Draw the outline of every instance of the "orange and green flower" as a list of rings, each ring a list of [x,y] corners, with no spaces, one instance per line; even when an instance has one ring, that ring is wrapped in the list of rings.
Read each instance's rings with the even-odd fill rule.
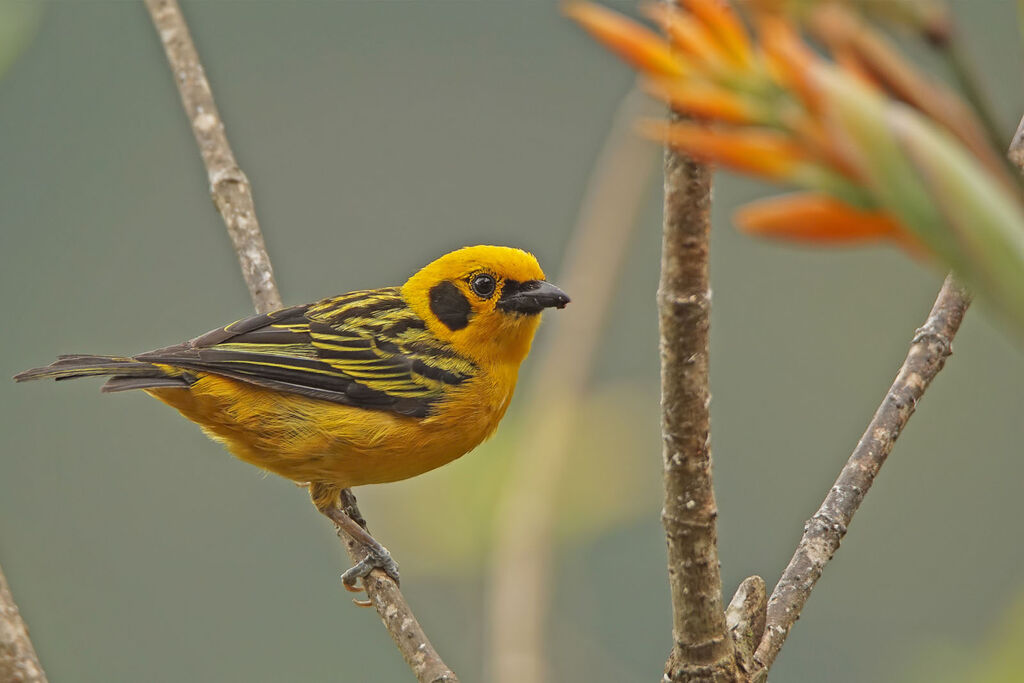
[[[757,202],[742,209],[735,218],[741,228],[756,235],[824,245],[886,240],[955,272],[1024,334],[1024,203],[1018,181],[1007,171],[1000,152],[992,148],[972,109],[952,92],[922,76],[881,35],[839,3],[800,3],[804,18],[830,52],[831,60],[811,49],[782,8],[792,3],[759,0],[748,17],[752,32],[725,0],[679,0],[678,6],[656,4],[645,9],[662,34],[601,6],[585,3],[569,4],[565,12],[646,77],[648,91],[681,115],[669,121],[642,122],[643,132],[696,158],[800,189],[799,193]]]

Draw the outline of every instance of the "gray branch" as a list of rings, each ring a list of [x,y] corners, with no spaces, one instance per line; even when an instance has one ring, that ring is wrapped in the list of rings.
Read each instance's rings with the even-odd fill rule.
[[[924,325],[917,330],[901,369],[838,478],[818,510],[805,526],[805,530],[794,555],[773,591],[767,607],[767,627],[754,657],[755,681],[764,679],[824,569],[838,548],[854,515],[930,383],[943,367],[946,359],[952,352],[952,342],[970,302],[970,295],[948,276]]]

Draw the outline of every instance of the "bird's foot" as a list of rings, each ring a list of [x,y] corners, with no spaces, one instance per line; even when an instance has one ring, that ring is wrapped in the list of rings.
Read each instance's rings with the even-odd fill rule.
[[[382,569],[398,586],[399,582],[399,573],[398,566],[387,549],[380,544],[365,528],[365,522],[359,514],[354,495],[347,489],[342,489],[319,483],[310,484],[310,494],[314,504],[320,512],[332,520],[340,532],[344,534],[355,543],[362,546],[367,553],[365,558],[342,574],[343,585],[348,591],[361,592],[357,584],[358,579],[367,577],[374,569]]]
[[[398,586],[400,582],[398,566],[387,549],[375,541],[373,544],[366,544],[367,556],[362,560],[342,574],[341,578],[346,589],[353,592],[357,592],[361,590],[356,583],[358,579],[367,577],[374,569],[382,569]]]

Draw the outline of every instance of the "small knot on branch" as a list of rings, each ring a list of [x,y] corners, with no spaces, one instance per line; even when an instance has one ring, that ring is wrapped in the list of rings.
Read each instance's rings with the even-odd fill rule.
[[[241,169],[234,164],[209,170],[210,194],[216,193],[222,185],[230,183],[248,186],[249,182],[247,177]]]
[[[657,297],[660,304],[666,306],[670,306],[675,309],[696,309],[702,312],[709,310],[711,299],[711,290],[707,289],[701,292],[693,293],[685,295],[681,295],[659,288]]]
[[[924,343],[934,348],[937,354],[943,358],[946,358],[952,354],[952,341],[944,334],[937,331],[926,325],[916,330],[915,335],[912,339],[911,345],[921,344]]]
[[[834,533],[839,539],[847,533],[847,527],[845,523],[834,518],[829,511],[819,510],[805,525],[805,531],[810,531],[812,527],[816,525],[820,530],[826,533]]]

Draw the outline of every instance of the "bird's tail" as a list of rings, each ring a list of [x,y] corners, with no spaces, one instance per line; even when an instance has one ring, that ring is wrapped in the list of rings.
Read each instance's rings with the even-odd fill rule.
[[[186,388],[190,386],[192,377],[182,374],[169,374],[167,367],[125,357],[90,355],[62,355],[53,363],[47,366],[28,370],[14,376],[14,381],[19,382],[40,379],[66,380],[82,377],[103,376],[111,377],[102,388],[102,392],[115,392],[136,389],[159,388]]]

